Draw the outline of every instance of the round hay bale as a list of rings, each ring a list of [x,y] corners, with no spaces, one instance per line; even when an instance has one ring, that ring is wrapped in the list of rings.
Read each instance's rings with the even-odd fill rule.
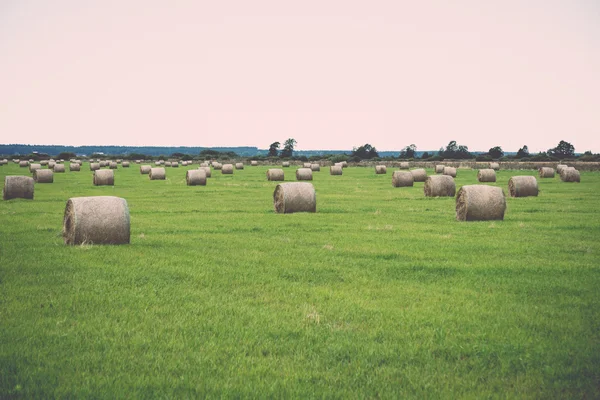
[[[191,169],[193,170],[188,170],[186,173],[186,182],[188,186],[193,186],[200,185],[205,186],[207,181],[207,178],[204,169]]]
[[[54,174],[52,170],[48,169],[37,169],[39,170],[35,170],[33,174],[33,178],[36,183],[53,183],[53,176]]]
[[[282,167],[290,167],[290,162],[286,161],[285,160],[282,164]]]
[[[156,166],[160,166],[161,164],[161,162],[159,161],[155,161],[154,164]]]
[[[109,164],[109,168],[112,169],[117,169],[118,167],[118,166],[117,162],[110,162]]]
[[[506,207],[506,202],[504,193],[502,189],[498,187],[486,185],[465,185],[459,189],[456,199],[456,219],[459,221],[476,221],[499,220],[503,220]]]
[[[424,185],[424,193],[426,197],[445,197],[443,196],[453,197],[456,193],[456,188],[454,180],[452,176],[446,175],[432,175],[427,178]]]
[[[412,173],[408,171],[394,171],[392,177],[392,186],[395,187],[406,187],[413,186],[414,184],[414,177]]]
[[[172,165],[170,161],[166,161],[165,163],[164,161],[164,166],[167,167],[171,167],[171,165]]]
[[[348,166],[348,165],[347,161],[343,161],[341,162],[342,168],[347,168]]]
[[[23,160],[21,161],[19,161],[19,167],[24,168],[29,166],[29,161]]]
[[[311,166],[312,164],[308,162],[307,163],[303,163],[303,168],[311,168]]]
[[[508,184],[509,192],[511,197],[519,197],[538,196],[538,184],[536,178],[533,176],[514,176],[510,178]]]
[[[201,167],[197,168],[204,171],[207,178],[209,178],[213,175],[212,174],[210,167],[206,166],[207,167]]]
[[[130,162],[126,161],[123,161],[121,164],[123,168],[129,168],[130,166]]]
[[[98,163],[90,163],[90,171],[92,171],[99,170],[100,168],[100,164]]]
[[[496,182],[496,173],[494,169],[480,169],[478,172],[477,177],[479,182]]]
[[[311,183],[303,182],[293,182],[289,183],[283,183],[276,186],[273,196],[275,212],[280,213],[311,212],[316,212],[316,195],[314,187]]]
[[[95,196],[93,197],[80,197],[70,198],[67,202],[65,209],[63,221],[63,233],[64,243],[68,245],[93,244],[130,244],[130,219],[128,205],[125,199],[112,196]]]
[[[214,169],[217,170],[221,170],[223,165],[222,164],[217,162],[213,162],[212,164]]]
[[[495,171],[496,171],[500,170],[500,166],[499,163],[495,162],[490,162],[489,164],[489,168]]]
[[[254,160],[251,160],[251,166],[258,166],[258,161]]]
[[[542,167],[538,169],[539,175],[539,177],[542,178],[554,178],[555,174],[555,170],[553,168],[547,167]]]
[[[452,167],[446,167],[448,166],[444,167],[443,175],[447,175],[453,177],[453,178],[456,177],[457,173],[457,172],[456,168]]]
[[[103,170],[99,169],[94,171],[93,180],[93,186],[114,186],[114,171],[109,169],[110,170]]]
[[[108,166],[108,163],[105,161],[101,161],[99,162],[100,168],[103,168]]]
[[[149,165],[141,165],[140,168],[140,174],[149,174],[152,167]]]
[[[234,169],[233,164],[223,164],[221,170],[222,174],[233,174]]]
[[[244,168],[244,164],[242,163],[236,163],[235,166],[235,168],[239,170],[243,170]]]
[[[343,167],[340,165],[336,165],[330,166],[330,175],[342,175],[343,171]]]
[[[35,170],[40,169],[42,168],[41,164],[35,163],[33,163],[29,165],[29,169],[30,173],[33,173]]]
[[[296,179],[299,180],[312,180],[312,170],[309,168],[300,168],[296,170]]]
[[[140,159],[136,160],[135,161],[136,164],[141,164],[142,160],[138,160]]]
[[[568,167],[563,169],[560,175],[560,177],[563,182],[580,182],[580,172],[573,167]]]
[[[427,178],[427,174],[425,169],[416,169],[410,171],[413,176],[414,182],[425,182]]]
[[[179,163],[177,162],[171,162],[171,167],[173,168],[177,168],[179,167]]]
[[[269,181],[284,181],[284,173],[283,169],[268,169],[266,174],[268,182]]]
[[[69,171],[73,172],[79,172],[81,169],[81,165],[78,163],[70,163],[69,166]]]
[[[311,164],[310,167],[311,170],[315,172],[320,172],[320,165],[318,164]]]
[[[164,167],[155,167],[151,169],[149,173],[149,179],[152,180],[165,180],[166,178],[166,171]]]
[[[63,173],[65,172],[65,168],[64,164],[55,164],[53,168],[54,173]]]
[[[49,165],[48,164],[48,160],[41,160],[40,163],[40,165],[45,166]],[[1,164],[1,160],[0,162]]]
[[[200,167],[209,167],[209,164],[206,162],[202,162],[200,165]]]
[[[30,199],[34,199],[34,179],[30,177],[26,176],[6,176],[4,180],[3,197],[4,200],[8,200],[17,198]]]
[[[119,164],[123,163],[122,162],[122,159],[118,159],[115,161]]]
[[[376,167],[375,165],[375,170],[376,174],[386,174],[387,172],[387,167],[384,165],[377,165]]]
[[[443,174],[443,173],[445,166],[443,165],[435,165],[435,173],[439,174]]]
[[[560,175],[562,172],[564,168],[565,170],[568,166],[564,164],[558,164],[556,168],[556,172]]]
[[[54,161],[49,161],[47,165],[49,169],[53,169],[54,167],[57,163]]]
[[[408,170],[410,167],[410,163],[408,162],[401,162],[399,166],[400,169],[404,169]]]

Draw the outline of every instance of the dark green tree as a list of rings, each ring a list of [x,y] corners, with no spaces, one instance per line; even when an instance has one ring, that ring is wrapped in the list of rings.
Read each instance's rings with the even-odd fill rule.
[[[431,157],[433,155],[430,155],[427,151],[425,152],[421,155],[421,159],[427,159]]]
[[[400,158],[402,159],[415,158],[417,148],[416,145],[412,144],[408,146],[407,146],[401,150],[399,157]]]
[[[57,159],[61,159],[68,160],[74,158],[76,158],[76,154],[72,152],[62,152],[57,155]]]
[[[273,157],[277,157],[278,155],[278,150],[280,146],[280,142],[274,142],[270,146],[269,145],[268,156]]]
[[[560,159],[570,157],[574,157],[575,153],[575,149],[573,145],[568,142],[561,140],[558,145],[554,148],[547,150],[548,155],[556,157]]]
[[[292,138],[288,138],[284,143],[284,147],[282,151],[281,152],[281,157],[292,157],[293,155],[294,148],[297,143],[297,141],[296,140]]]
[[[525,144],[523,147],[519,149],[515,157],[516,159],[520,159],[528,157],[530,157],[530,155],[527,144],[526,146]]]
[[[494,147],[489,149],[488,154],[494,159],[498,159],[504,156],[504,152],[500,146],[496,146]]]
[[[355,157],[361,159],[369,159],[377,157],[379,157],[378,153],[375,147],[374,147],[369,144],[364,145],[357,148],[353,148],[352,155],[352,157]]]

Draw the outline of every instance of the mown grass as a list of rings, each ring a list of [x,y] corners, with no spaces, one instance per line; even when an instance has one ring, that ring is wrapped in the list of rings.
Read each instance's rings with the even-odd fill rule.
[[[80,172],[55,174],[55,184],[36,184],[35,200],[0,201],[0,398],[63,397],[274,397],[497,398],[600,397],[600,233],[599,172],[582,172],[582,183],[563,183],[558,179],[539,179],[540,193],[537,198],[509,198],[505,221],[457,223],[454,198],[424,198],[422,182],[411,188],[392,188],[391,173],[376,176],[372,168],[347,168],[342,176],[330,176],[325,168],[313,175],[317,196],[317,214],[274,214],[272,196],[276,183],[265,181],[266,167],[247,167],[227,177],[215,170],[206,187],[186,187],[185,168],[167,169],[167,181],[151,181],[135,167],[117,170],[115,187],[94,187],[87,163]],[[72,196],[116,195],[127,199],[131,216],[131,245],[122,246],[64,246],[61,233],[65,201]],[[476,170],[458,170],[457,186],[476,183]],[[516,174],[535,174],[531,171],[500,171],[497,184],[506,190],[509,177]],[[0,176],[29,173],[13,164],[0,167]],[[286,181],[294,179],[294,168],[286,168]]]

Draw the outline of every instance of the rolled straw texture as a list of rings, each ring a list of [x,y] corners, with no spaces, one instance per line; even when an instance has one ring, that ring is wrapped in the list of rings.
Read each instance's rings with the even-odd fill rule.
[[[222,174],[233,174],[234,169],[233,164],[223,164],[221,170]]]
[[[123,161],[121,164],[123,168],[129,168],[130,166],[130,162],[126,161]]]
[[[53,171],[56,173],[63,173],[65,172],[65,168],[64,164],[55,164],[53,168]]]
[[[113,186],[114,184],[114,171],[109,169],[110,170],[98,170],[94,171],[93,180],[93,185],[96,186]]]
[[[267,180],[270,181],[284,181],[284,173],[283,169],[268,169],[266,173]]]
[[[459,221],[475,221],[498,220],[503,220],[506,207],[506,202],[504,193],[502,189],[498,187],[486,185],[465,185],[460,188],[456,198],[456,219]]]
[[[375,170],[376,174],[386,174],[387,172],[387,167],[384,165],[377,165],[376,167],[375,165]]]
[[[221,170],[223,165],[222,164],[217,162],[213,162],[212,165],[215,170]]]
[[[164,167],[156,167],[151,169],[149,173],[149,179],[152,180],[165,180],[166,178],[166,171]]]
[[[569,166],[562,164],[558,164],[556,170],[559,175],[561,174],[563,169],[567,168]]]
[[[140,174],[149,174],[152,167],[149,165],[141,165],[140,168]]]
[[[443,196],[453,197],[456,193],[456,188],[454,180],[452,176],[446,175],[432,175],[427,178],[424,185],[424,192],[425,196],[430,197],[445,197]]]
[[[40,169],[33,172],[33,178],[36,183],[53,183],[53,176],[54,174],[52,170],[48,169]]]
[[[286,161],[282,163],[282,167],[290,167],[290,163]]]
[[[63,233],[64,243],[68,245],[93,244],[130,244],[130,221],[128,205],[125,199],[111,196],[96,196],[94,197],[79,197],[71,198],[67,201],[63,221]]]
[[[296,179],[299,180],[312,180],[312,170],[309,168],[300,168],[296,170]]]
[[[320,165],[318,164],[311,164],[310,169],[315,172],[319,172],[320,170]]]
[[[204,169],[191,169],[193,170],[188,170],[186,173],[186,182],[188,186],[193,186],[200,185],[205,186],[207,181],[206,173],[205,173]]]
[[[236,163],[235,166],[236,169],[240,170],[244,169],[244,164],[242,163]]]
[[[205,162],[202,162],[200,165],[200,167],[209,167],[209,163]]]
[[[442,174],[444,170],[445,166],[443,165],[435,165],[435,173]]]
[[[399,168],[402,169],[409,169],[410,165],[409,162],[401,162]]]
[[[538,172],[539,172],[540,179],[541,178],[554,178],[555,174],[555,170],[553,168],[547,167],[541,167]]]
[[[110,162],[109,164],[109,168],[112,169],[117,169],[118,167],[118,166],[117,162]]]
[[[457,172],[456,168],[452,167],[446,167],[448,166],[444,167],[443,175],[447,175],[453,177],[453,178],[456,177],[457,173]]]
[[[343,171],[343,167],[340,165],[336,165],[330,166],[330,175],[342,175]]]
[[[427,174],[425,169],[416,169],[410,171],[413,176],[414,182],[425,182],[427,178]]]
[[[42,165],[38,163],[33,163],[29,165],[29,169],[30,173],[33,173],[35,170],[43,168],[42,167]]]
[[[409,187],[414,185],[414,177],[412,173],[408,171],[394,171],[392,177],[392,186],[395,187]]]
[[[212,174],[211,170],[212,171],[210,167],[206,166],[207,167],[201,167],[197,168],[204,171],[207,178],[209,178],[213,175]]]
[[[348,166],[348,165],[347,161],[342,161],[341,163],[343,168],[347,168]]]
[[[580,172],[573,167],[568,167],[563,169],[560,175],[560,177],[563,182],[580,182]]]
[[[311,165],[313,164],[309,163],[303,163],[303,168],[311,168]]]
[[[273,195],[275,212],[280,213],[311,212],[316,212],[316,194],[313,186],[311,183],[303,182],[280,183],[276,187]]]
[[[494,170],[496,171],[500,169],[500,167],[499,163],[495,162],[490,162],[489,164],[489,168]]]
[[[69,166],[69,170],[77,172],[81,170],[81,165],[78,163],[70,163]]]
[[[179,163],[175,161],[176,162],[171,162],[171,167],[173,168],[177,168],[179,167]]]
[[[478,172],[477,177],[479,182],[496,182],[496,173],[494,169],[480,169]]]
[[[171,167],[172,165],[173,164],[169,161],[165,161],[167,162],[164,162],[164,166],[167,167]]]
[[[538,184],[536,178],[533,176],[514,176],[509,179],[508,185],[509,191],[511,197],[519,197],[538,196]]]
[[[254,160],[251,160],[251,166],[258,166],[258,161]]]
[[[6,176],[4,180],[3,195],[3,200],[8,200],[17,198],[30,199],[34,199],[34,179],[28,176]]]
[[[29,161],[23,160],[24,161],[19,161],[19,166],[22,168],[28,167],[29,165]]]
[[[99,170],[100,168],[100,164],[98,163],[90,163],[90,170],[92,171]]]

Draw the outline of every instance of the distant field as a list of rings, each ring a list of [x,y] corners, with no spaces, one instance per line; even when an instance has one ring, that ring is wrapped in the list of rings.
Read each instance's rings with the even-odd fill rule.
[[[272,196],[276,183],[265,181],[266,166],[248,167],[226,176],[215,170],[206,187],[186,187],[184,167],[167,169],[167,181],[150,181],[136,166],[116,171],[115,187],[94,187],[87,162],[80,171],[55,174],[54,184],[35,184],[35,200],[0,201],[0,398],[65,397],[132,398],[210,397],[479,398],[600,398],[600,172],[581,172],[581,184],[561,182],[559,178],[539,180],[539,197],[508,198],[504,222],[456,222],[454,198],[424,198],[422,182],[411,188],[392,188],[391,173],[376,176],[373,168],[345,168],[343,176],[330,176],[326,168],[314,174],[318,213],[275,215]],[[112,195],[127,199],[131,217],[131,244],[122,246],[64,246],[61,234],[63,213],[68,197]],[[497,183],[508,195],[507,182],[512,175],[537,175],[535,171],[499,171]],[[456,187],[477,183],[476,170],[459,169]],[[0,176],[30,173],[11,163],[0,167]],[[286,181],[295,181],[294,167],[285,169]]]

